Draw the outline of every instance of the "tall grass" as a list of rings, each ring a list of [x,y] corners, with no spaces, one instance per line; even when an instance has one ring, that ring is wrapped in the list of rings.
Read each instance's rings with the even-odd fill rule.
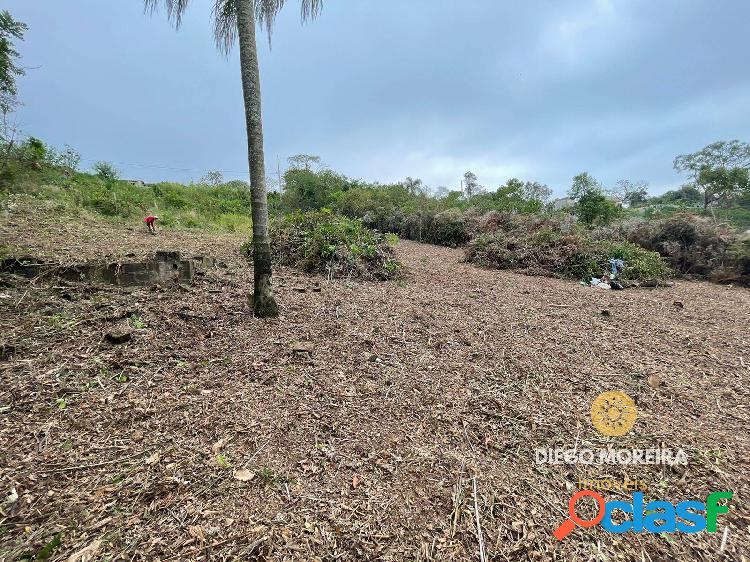
[[[236,181],[214,186],[165,182],[144,186],[133,185],[124,180],[107,180],[92,174],[75,172],[53,167],[45,167],[39,170],[24,169],[17,172],[11,181],[6,181],[0,188],[0,195],[7,197],[13,194],[21,194],[29,197],[53,201],[59,208],[72,212],[86,210],[110,219],[129,221],[139,220],[150,214],[159,215],[161,226],[191,229],[206,229],[247,234],[251,233],[251,199],[249,186],[243,182]]]

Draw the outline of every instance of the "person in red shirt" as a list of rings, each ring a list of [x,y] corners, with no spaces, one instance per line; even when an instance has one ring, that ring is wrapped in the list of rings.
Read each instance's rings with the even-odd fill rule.
[[[148,230],[152,235],[156,235],[155,221],[159,219],[159,217],[157,216],[147,216],[147,217],[143,219],[147,226]]]

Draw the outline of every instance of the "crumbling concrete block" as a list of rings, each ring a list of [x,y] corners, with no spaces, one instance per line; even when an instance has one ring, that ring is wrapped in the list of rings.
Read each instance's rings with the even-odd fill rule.
[[[2,270],[32,278],[48,275],[74,282],[103,282],[121,286],[142,286],[180,284],[191,284],[195,274],[195,263],[191,260],[183,260],[178,251],[157,251],[153,260],[142,262],[77,264],[70,266],[62,266],[58,264],[40,262],[29,257],[21,259],[4,259],[0,265]]]

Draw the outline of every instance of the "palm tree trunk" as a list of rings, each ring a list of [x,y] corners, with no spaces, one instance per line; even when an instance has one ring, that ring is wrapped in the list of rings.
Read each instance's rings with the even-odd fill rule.
[[[254,4],[254,0],[236,0],[240,60],[248,143],[248,155],[250,171],[253,235],[254,294],[251,300],[255,314],[261,317],[278,317],[278,307],[273,295],[271,281],[271,255],[268,231],[268,210],[265,176],[261,105],[260,78],[256,44]]]

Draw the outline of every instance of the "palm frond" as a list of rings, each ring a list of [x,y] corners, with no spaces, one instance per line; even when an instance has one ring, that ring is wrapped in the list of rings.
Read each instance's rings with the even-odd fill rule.
[[[266,29],[270,41],[274,22],[277,15],[287,0],[254,0],[256,19],[259,24]],[[300,16],[303,23],[311,20],[318,16],[322,11],[323,5],[323,0],[300,0]]]
[[[237,3],[244,0],[215,0],[212,10],[212,15],[214,26],[214,36],[217,48],[224,54],[229,54],[237,38]],[[270,44],[273,25],[278,14],[287,0],[248,0],[253,2],[257,23],[266,30]],[[189,0],[144,0],[144,11],[153,14],[164,4],[168,19],[174,23],[175,27],[179,28],[182,22],[182,18],[188,6]],[[323,6],[323,0],[300,0],[300,16],[303,23],[312,20],[321,13]]]
[[[161,4],[165,4],[168,19],[174,23],[175,27],[179,28],[182,22],[182,17],[186,10],[189,0],[144,0],[144,10],[147,12],[152,14],[156,12]]]
[[[222,53],[226,55],[230,52],[236,40],[238,31],[237,26],[237,11],[236,0],[216,0],[212,10],[212,14],[214,25],[214,37],[218,50]]]
[[[319,16],[322,11],[323,7],[323,0],[301,0],[301,19],[303,23],[310,21],[314,19]]]

